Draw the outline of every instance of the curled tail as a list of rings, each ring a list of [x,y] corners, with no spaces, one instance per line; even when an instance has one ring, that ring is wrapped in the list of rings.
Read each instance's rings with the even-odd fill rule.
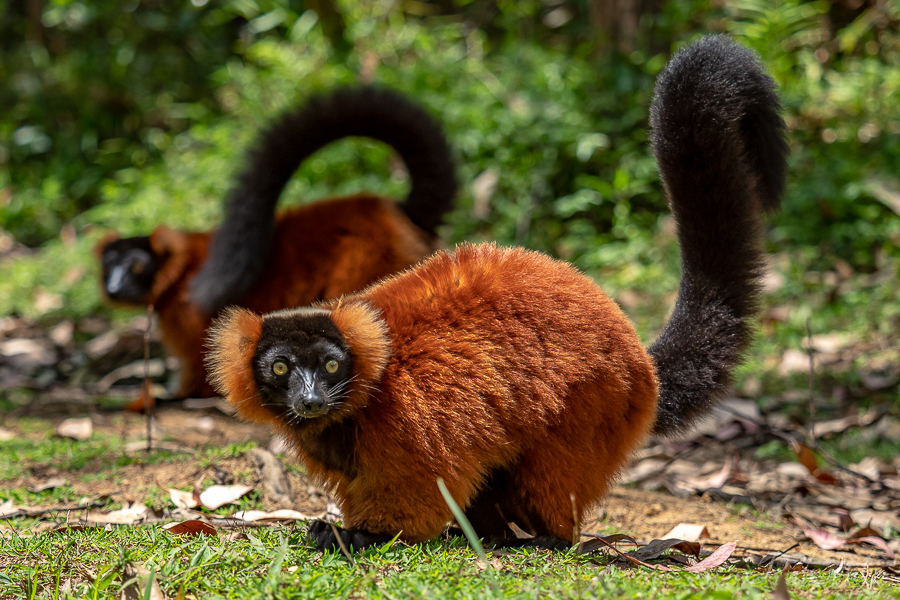
[[[724,36],[706,37],[677,53],[659,76],[650,115],[653,145],[670,206],[676,219],[682,259],[682,278],[674,312],[659,338],[649,348],[659,377],[660,397],[654,433],[671,436],[687,429],[700,417],[709,412],[723,393],[752,338],[754,317],[758,314],[764,255],[761,243],[763,213],[778,209],[784,189],[787,147],[776,83],[766,75],[755,54]]]
[[[235,186],[229,193],[224,221],[214,236],[207,261],[191,283],[191,300],[202,310],[210,315],[248,291],[265,265],[274,229],[275,209],[282,191],[294,172],[305,159],[329,143],[350,136],[369,137],[391,145],[404,161],[410,173],[411,189],[400,207],[413,223],[432,236],[444,215],[452,208],[457,189],[454,160],[440,124],[423,109],[399,93],[370,86],[339,89],[334,92],[313,97],[297,110],[285,114],[261,135],[256,147],[249,155],[249,165],[239,177]]]

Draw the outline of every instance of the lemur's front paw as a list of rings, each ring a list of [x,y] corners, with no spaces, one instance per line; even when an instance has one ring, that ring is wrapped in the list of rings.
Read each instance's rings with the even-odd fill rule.
[[[307,532],[310,539],[315,541],[316,549],[320,551],[330,550],[336,552],[340,551],[340,544],[335,534],[335,529],[344,545],[349,551],[360,551],[369,546],[384,543],[392,539],[386,536],[361,530],[349,530],[336,526],[320,520],[310,521]]]

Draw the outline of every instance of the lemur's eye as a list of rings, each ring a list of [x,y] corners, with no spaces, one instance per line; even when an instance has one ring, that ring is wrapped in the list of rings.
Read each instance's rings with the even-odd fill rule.
[[[339,364],[337,360],[332,359],[325,364],[325,368],[326,372],[332,374],[336,372],[339,368]]]
[[[135,262],[131,264],[130,269],[134,274],[140,274],[144,272],[145,268],[144,264],[139,262]]]
[[[281,376],[286,375],[289,369],[287,364],[281,361],[276,361],[272,366],[272,372],[277,376]]]

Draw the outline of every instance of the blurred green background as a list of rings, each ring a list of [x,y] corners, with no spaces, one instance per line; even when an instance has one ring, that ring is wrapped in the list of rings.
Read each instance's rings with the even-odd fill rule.
[[[772,220],[769,241],[774,260],[762,344],[771,353],[798,346],[810,318],[815,333],[846,332],[865,340],[896,340],[900,326],[900,109],[900,0],[724,0],[713,2],[655,0],[386,0],[290,2],[286,0],[7,0],[0,2],[0,311],[46,322],[103,312],[91,248],[107,228],[140,235],[163,221],[171,226],[206,229],[220,217],[221,201],[253,136],[273,116],[314,92],[363,79],[399,89],[422,103],[444,122],[458,159],[463,192],[444,232],[447,241],[490,239],[532,247],[568,259],[598,279],[627,309],[645,337],[659,329],[678,284],[678,256],[646,130],[655,76],[674,50],[706,32],[727,32],[757,51],[782,89],[792,152],[785,211]],[[362,190],[402,195],[407,183],[392,173],[385,146],[349,139],[328,148],[303,165],[289,187],[282,205]]]

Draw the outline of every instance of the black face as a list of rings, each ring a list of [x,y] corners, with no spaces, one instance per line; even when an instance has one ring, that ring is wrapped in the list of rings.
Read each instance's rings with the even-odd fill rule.
[[[137,304],[145,304],[152,288],[159,261],[151,246],[147,236],[141,236],[116,240],[106,245],[101,255],[104,289],[111,300]]]
[[[325,311],[317,309],[302,309],[302,311],[276,316],[267,316],[264,321],[254,360],[254,371],[256,382],[268,408],[291,424],[297,425],[304,419],[320,418],[341,408],[347,395],[352,372],[352,359],[348,345]]]

